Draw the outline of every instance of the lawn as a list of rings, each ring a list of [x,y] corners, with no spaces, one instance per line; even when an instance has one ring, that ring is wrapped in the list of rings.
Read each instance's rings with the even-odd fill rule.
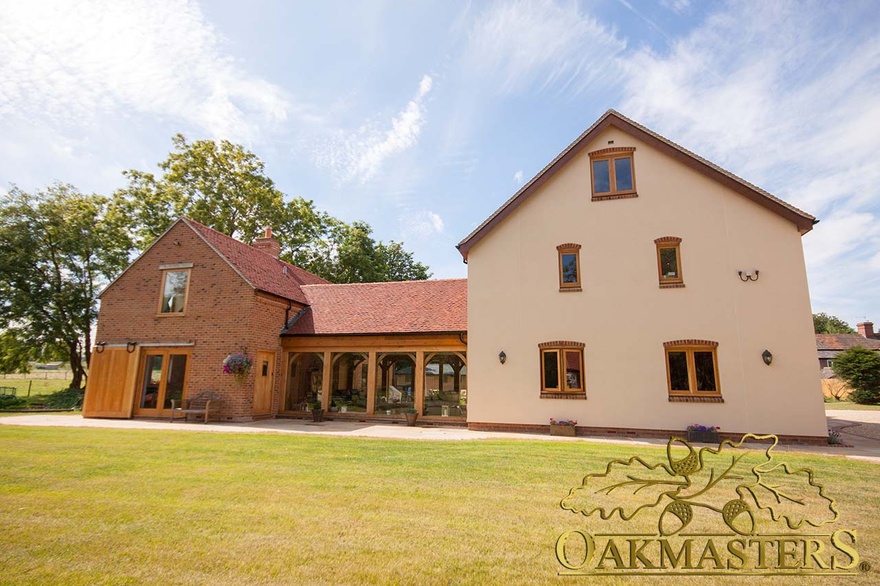
[[[10,378],[6,379],[0,379],[0,386],[11,387],[17,388],[17,397],[27,397],[29,385],[31,390],[31,396],[38,395],[47,395],[68,388],[70,384],[71,380],[55,379],[41,379]]]
[[[2,426],[0,432],[0,584],[511,584],[557,584],[561,568],[554,556],[555,539],[564,531],[577,528],[595,531],[594,520],[560,509],[559,502],[587,473],[603,471],[608,460],[638,454],[650,461],[666,460],[665,448],[576,442],[524,441],[511,440],[439,442],[335,438],[272,434],[236,434],[133,430],[21,428]],[[872,572],[845,579],[846,584],[878,583],[880,563],[880,465],[841,458],[780,454],[792,466],[811,466],[836,499],[841,515],[839,526],[858,530],[860,556],[874,565]],[[760,584],[803,584],[811,578],[761,578]],[[658,579],[665,584],[707,584],[705,577]],[[627,579],[566,578],[566,582],[617,584]]]
[[[870,410],[868,411],[880,410],[880,405],[874,405],[860,404],[849,401],[836,401],[825,402],[825,410]]]

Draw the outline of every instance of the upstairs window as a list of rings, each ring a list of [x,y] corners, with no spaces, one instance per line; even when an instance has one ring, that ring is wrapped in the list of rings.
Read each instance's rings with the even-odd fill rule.
[[[719,401],[721,396],[720,381],[718,373],[717,348],[717,342],[702,340],[679,340],[664,343],[667,368],[667,379],[670,401],[681,400],[687,401],[705,399],[711,401]]]
[[[182,315],[185,311],[191,263],[189,265],[169,267],[169,268],[162,270],[162,290],[159,311],[160,315]]]
[[[592,200],[616,199],[637,197],[633,159],[634,147],[617,147],[604,149],[590,153],[592,182]]]
[[[681,238],[667,236],[659,238],[654,241],[657,248],[657,256],[659,283],[661,288],[674,287],[684,287],[682,272],[681,254],[680,251]]]
[[[582,246],[578,244],[568,243],[557,246],[559,261],[559,283],[560,291],[581,291],[581,276],[579,264],[579,251]]]
[[[541,372],[541,396],[545,398],[585,398],[584,365],[584,350],[585,344],[577,342],[557,341],[539,344]]]

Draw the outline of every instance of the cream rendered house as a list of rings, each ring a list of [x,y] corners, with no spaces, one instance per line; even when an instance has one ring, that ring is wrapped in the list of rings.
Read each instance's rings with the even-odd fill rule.
[[[811,229],[816,219],[617,113],[610,110],[461,243],[459,249],[468,264],[468,424],[471,429],[544,429],[551,418],[577,419],[579,427],[613,432],[666,435],[695,423],[720,426],[723,432],[775,433],[795,441],[824,441],[827,437],[801,237]]]

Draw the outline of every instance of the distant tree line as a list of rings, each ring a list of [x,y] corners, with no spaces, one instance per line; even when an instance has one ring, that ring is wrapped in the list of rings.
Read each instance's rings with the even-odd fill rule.
[[[430,278],[429,270],[399,243],[376,241],[368,223],[356,221],[349,224],[316,209],[312,200],[285,196],[265,173],[264,165],[255,154],[229,141],[200,140],[191,142],[179,134],[172,138],[173,149],[159,165],[160,175],[134,169],[123,172],[127,185],[110,196],[83,194],[72,185],[56,184],[30,194],[14,186],[0,200],[0,372],[24,372],[30,361],[64,359],[73,371],[72,388],[84,387],[91,356],[91,330],[97,319],[97,294],[141,252],[182,215],[249,244],[269,226],[281,245],[281,258],[335,283],[417,280]]]

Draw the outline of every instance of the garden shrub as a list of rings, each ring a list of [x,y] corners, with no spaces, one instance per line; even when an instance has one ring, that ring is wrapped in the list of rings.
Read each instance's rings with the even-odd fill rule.
[[[833,362],[833,371],[853,389],[848,398],[854,402],[862,404],[873,404],[880,403],[880,356],[877,352],[861,347],[853,347],[840,354]]]
[[[26,403],[25,399],[14,396],[6,395],[0,395],[0,409],[12,409],[21,408]]]
[[[83,403],[84,389],[69,388],[49,395],[45,397],[45,406],[52,409],[81,409]]]

